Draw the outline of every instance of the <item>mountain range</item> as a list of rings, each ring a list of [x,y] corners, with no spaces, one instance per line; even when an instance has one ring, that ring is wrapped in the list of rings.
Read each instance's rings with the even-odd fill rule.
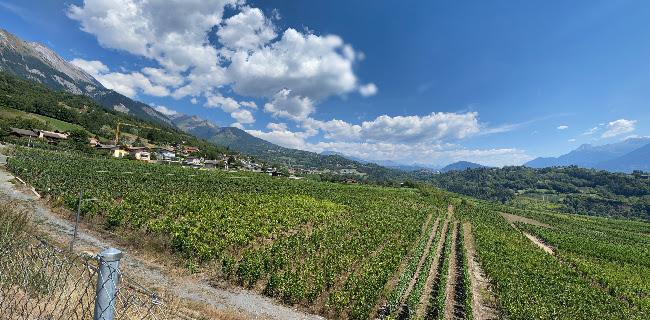
[[[542,157],[529,161],[523,165],[534,168],[542,168],[547,167],[576,165],[582,167],[615,172],[624,172],[629,173],[635,170],[642,170],[647,171],[650,167],[650,158],[647,156],[650,149],[650,138],[630,138],[624,141],[600,146],[593,146],[589,144],[584,144],[567,154],[557,157]]]
[[[173,125],[171,120],[164,115],[144,103],[138,102],[105,87],[92,76],[64,59],[44,45],[36,42],[26,42],[5,30],[0,29],[0,71],[25,79],[42,84],[46,87],[55,90],[65,91],[73,94],[84,95],[105,106],[140,118],[168,125]]]

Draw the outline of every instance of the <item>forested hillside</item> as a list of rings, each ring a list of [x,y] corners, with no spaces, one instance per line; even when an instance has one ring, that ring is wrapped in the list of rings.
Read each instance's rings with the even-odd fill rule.
[[[190,135],[172,127],[155,122],[149,121],[108,108],[83,95],[75,95],[61,91],[55,91],[38,84],[15,77],[5,73],[0,73],[0,106],[2,106],[49,117],[69,123],[79,125],[89,132],[105,139],[113,139],[114,130],[118,122],[122,122],[157,128],[161,130],[152,130],[138,127],[138,135],[156,144],[174,143],[191,145],[200,148],[205,155],[215,157],[221,153],[236,153],[224,147],[220,147],[202,139]],[[134,128],[124,127],[119,132],[134,133]]]
[[[650,219],[650,181],[647,176],[638,171],[631,175],[583,168],[575,166],[538,169],[516,166],[501,168],[480,168],[461,171],[454,171],[432,176],[426,180],[437,186],[446,190],[482,199],[522,205],[531,204],[552,208],[565,212],[601,216]]]

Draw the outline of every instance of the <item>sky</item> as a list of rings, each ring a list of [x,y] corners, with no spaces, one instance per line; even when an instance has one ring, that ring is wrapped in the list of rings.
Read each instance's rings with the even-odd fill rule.
[[[650,1],[412,1],[408,2],[331,0],[327,1],[161,0],[0,0],[0,27],[27,41],[42,42],[67,60],[93,75],[105,86],[166,113],[195,114],[218,125],[239,127],[256,136],[283,146],[316,152],[333,151],[355,157],[437,167],[462,160],[493,166],[520,165],[539,156],[560,156],[586,143],[597,145],[620,142],[631,137],[650,137]]]

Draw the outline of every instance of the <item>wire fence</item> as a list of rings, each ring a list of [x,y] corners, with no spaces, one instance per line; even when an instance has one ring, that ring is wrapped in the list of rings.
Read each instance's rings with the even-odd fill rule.
[[[110,249],[95,256],[74,253],[59,249],[40,239],[37,244],[26,244],[17,248],[4,247],[0,253],[0,314],[2,319],[98,319],[106,320],[117,319],[166,319],[166,300],[146,288],[130,277],[119,270],[119,260],[122,254],[118,250]]]

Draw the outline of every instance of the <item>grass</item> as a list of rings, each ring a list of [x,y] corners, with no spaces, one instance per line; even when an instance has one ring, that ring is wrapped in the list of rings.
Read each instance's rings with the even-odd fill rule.
[[[27,114],[29,115],[44,121],[52,126],[56,130],[64,131],[68,131],[76,129],[84,130],[84,128],[78,125],[73,124],[52,118],[46,116],[34,114]]]

